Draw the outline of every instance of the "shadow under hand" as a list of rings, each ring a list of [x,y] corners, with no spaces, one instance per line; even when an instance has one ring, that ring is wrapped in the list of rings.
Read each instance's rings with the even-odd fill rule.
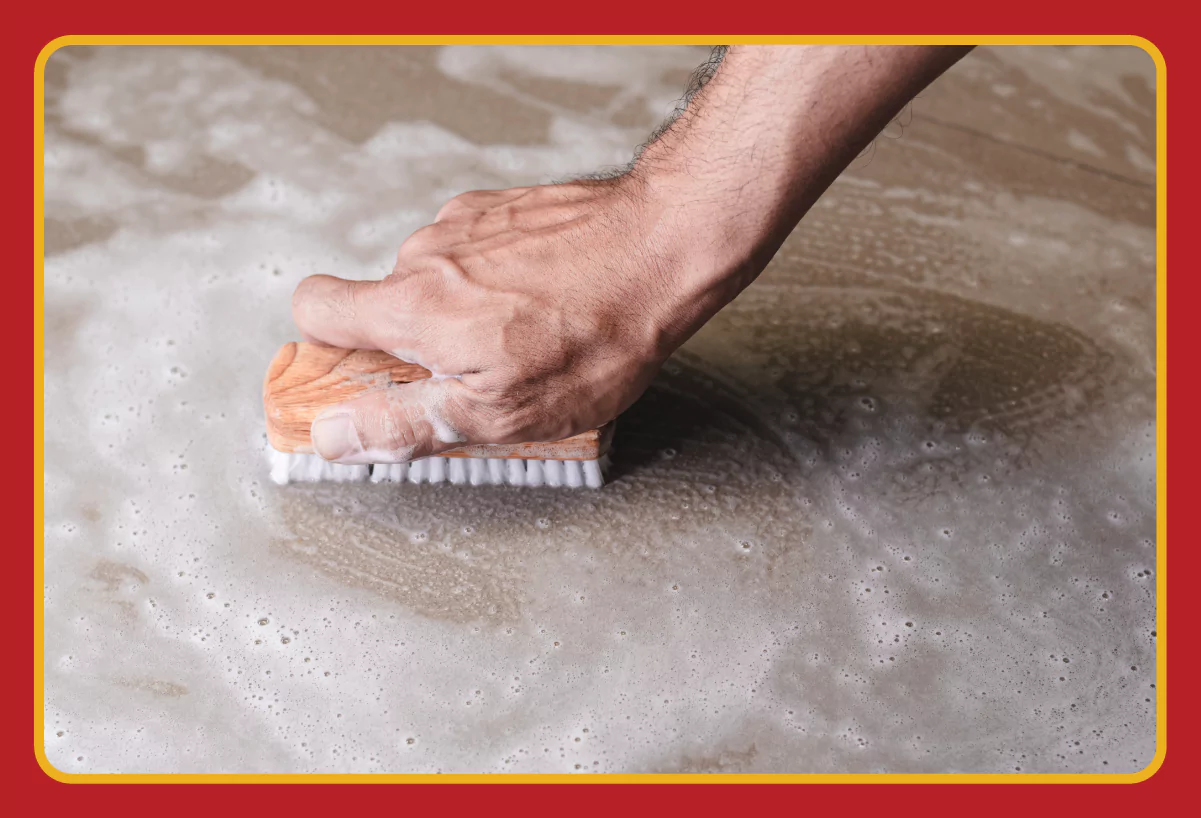
[[[740,298],[669,362],[643,398],[622,417],[615,442],[619,452],[616,477],[634,474],[652,462],[655,448],[701,446],[734,433],[781,448],[800,461],[815,464],[866,435],[881,435],[891,444],[935,448],[983,437],[1004,438],[1020,450],[1026,463],[1075,449],[1081,433],[1101,433],[1105,404],[1123,391],[1147,386],[1131,376],[1125,385],[1114,354],[1072,328],[951,295],[920,289],[816,288],[782,308]]]

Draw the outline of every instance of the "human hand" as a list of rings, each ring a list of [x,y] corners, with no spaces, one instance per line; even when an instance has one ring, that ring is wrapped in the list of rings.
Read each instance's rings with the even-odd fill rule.
[[[733,294],[708,284],[695,257],[694,225],[681,225],[677,209],[657,198],[666,188],[650,184],[642,174],[631,173],[615,179],[462,194],[443,207],[433,225],[420,229],[401,245],[394,272],[382,281],[351,281],[316,275],[301,282],[293,301],[295,321],[307,339],[347,348],[381,349],[431,370],[433,379],[381,389],[322,412],[311,431],[315,449],[324,459],[347,463],[404,462],[468,444],[550,441],[581,433],[615,418],[643,392],[663,360]]]

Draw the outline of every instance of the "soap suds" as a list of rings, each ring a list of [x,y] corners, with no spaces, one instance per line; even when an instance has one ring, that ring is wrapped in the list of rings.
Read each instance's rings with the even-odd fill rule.
[[[451,426],[443,415],[445,403],[445,393],[437,392],[437,399],[428,401],[424,406],[425,418],[433,428],[436,439],[443,443],[450,443],[465,442],[467,438]]]

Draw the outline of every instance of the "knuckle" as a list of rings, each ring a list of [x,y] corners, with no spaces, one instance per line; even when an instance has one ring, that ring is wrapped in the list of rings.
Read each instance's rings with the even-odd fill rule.
[[[390,451],[395,452],[414,445],[413,434],[411,425],[401,412],[395,410],[383,413],[382,422],[382,435],[384,443]]]
[[[405,292],[411,286],[412,272],[410,268],[398,265],[392,272],[381,280],[379,286],[385,297],[403,296]]]
[[[437,315],[445,303],[445,281],[437,266],[425,265],[407,265],[399,268],[382,281],[378,296],[390,310],[407,314],[424,311]]]
[[[481,197],[479,192],[473,191],[460,194],[447,201],[440,209],[435,217],[435,222],[456,218],[478,210]]]
[[[410,450],[420,442],[417,427],[420,414],[412,403],[402,398],[399,391],[393,391],[387,394],[386,404],[378,417],[378,430],[380,443],[394,454]]]
[[[438,240],[441,230],[435,223],[421,228],[412,233],[401,245],[398,251],[398,264],[407,259],[429,252],[438,245]]]

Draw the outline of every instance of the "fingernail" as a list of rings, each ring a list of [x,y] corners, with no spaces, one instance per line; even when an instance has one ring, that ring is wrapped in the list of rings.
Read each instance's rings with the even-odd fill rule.
[[[313,423],[311,429],[311,438],[317,453],[326,461],[339,461],[359,454],[364,450],[350,413],[342,412],[318,417]]]

